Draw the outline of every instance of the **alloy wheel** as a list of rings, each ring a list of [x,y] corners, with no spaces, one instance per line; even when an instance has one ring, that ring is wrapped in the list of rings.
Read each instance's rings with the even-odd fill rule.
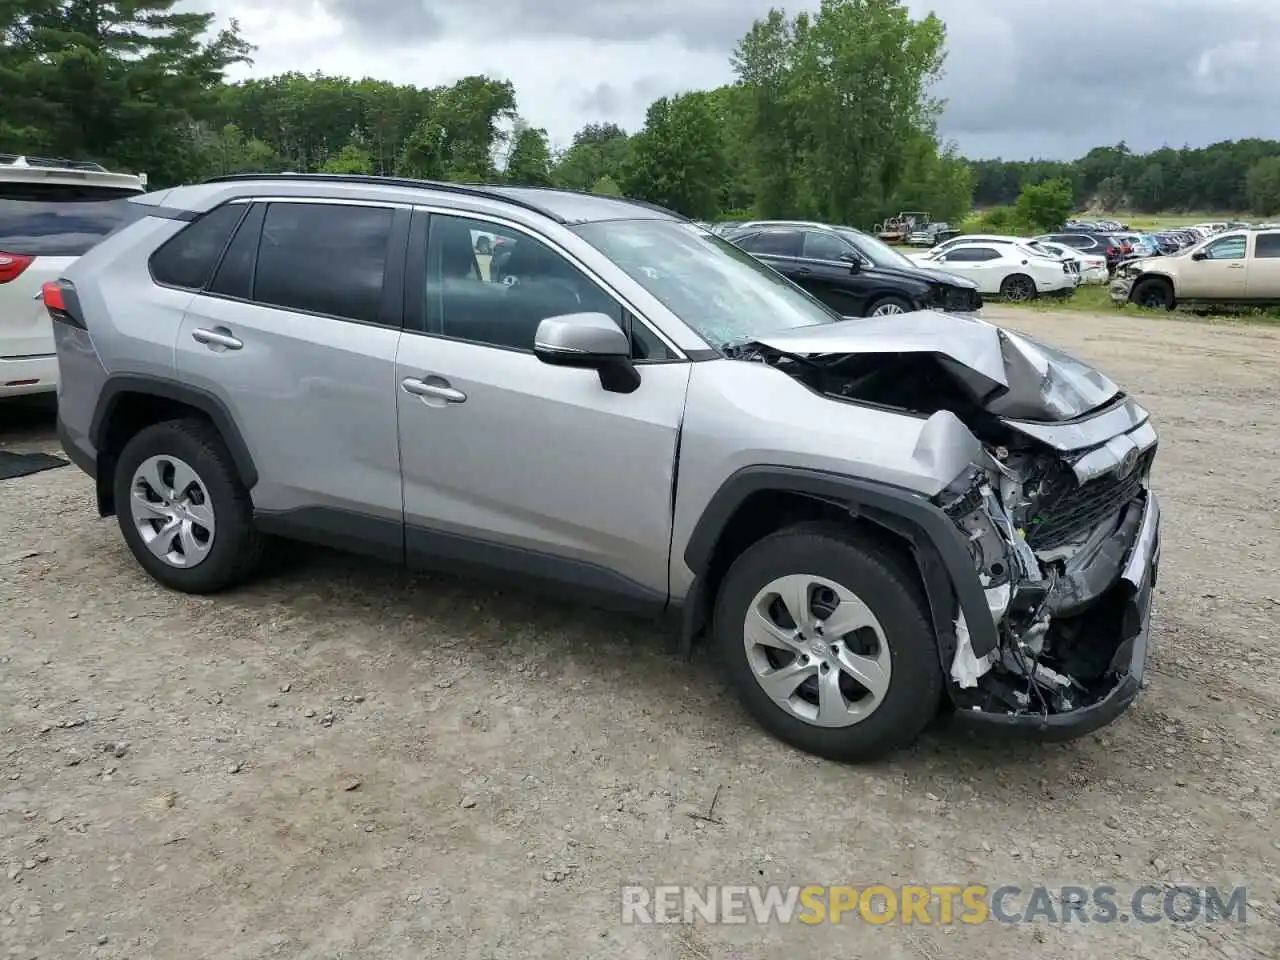
[[[130,487],[130,512],[137,531],[149,551],[168,565],[181,568],[192,568],[206,559],[213,544],[215,529],[214,513],[206,484],[189,464],[173,456],[152,456],[143,461],[134,472]]]
[[[847,727],[867,719],[879,707],[888,692],[891,676],[891,658],[883,628],[868,606],[850,590],[829,579],[806,573],[777,578],[758,591],[748,609],[744,624],[744,641],[748,662],[757,683],[781,710],[806,723],[822,727]]]
[[[870,316],[883,316],[904,314],[905,312],[899,304],[895,303],[885,303],[877,306],[871,313]]]

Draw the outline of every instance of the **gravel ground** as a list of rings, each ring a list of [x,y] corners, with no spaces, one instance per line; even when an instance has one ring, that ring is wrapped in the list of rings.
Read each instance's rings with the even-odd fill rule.
[[[215,599],[189,598],[157,589],[130,559],[113,522],[96,519],[88,480],[72,466],[0,484],[0,955],[21,957],[608,958],[981,957],[1263,958],[1280,956],[1280,761],[1280,456],[1280,329],[989,309],[992,315],[1090,358],[1150,405],[1163,435],[1156,481],[1167,512],[1149,688],[1126,716],[1096,736],[1057,746],[979,741],[941,730],[894,760],[860,769],[816,761],[772,741],[746,722],[706,656],[684,665],[653,626],[308,549],[254,585]],[[1142,884],[1248,886],[1249,923],[929,926],[621,925],[620,884],[766,883],[1112,885],[1122,899]],[[0,407],[0,442],[13,449],[56,449],[48,417]]]

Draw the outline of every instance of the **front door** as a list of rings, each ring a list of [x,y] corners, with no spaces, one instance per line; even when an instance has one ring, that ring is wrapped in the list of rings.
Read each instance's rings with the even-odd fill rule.
[[[1246,274],[1247,236],[1241,232],[1220,237],[1200,249],[1206,259],[1188,261],[1178,273],[1178,295],[1185,299],[1206,299],[1226,301],[1244,298],[1246,289]]]
[[[630,316],[613,296],[562,253],[524,231],[485,220],[433,213],[415,213],[409,268],[409,297],[421,297],[422,330],[404,333],[396,361],[406,541],[410,562],[447,568],[474,563],[553,584],[573,583],[582,596],[604,595],[646,607],[666,603],[675,459],[689,370],[638,319]],[[595,371],[545,365],[533,353],[534,334],[541,318],[578,312],[604,312],[631,331],[643,382],[630,394],[605,392]],[[476,235],[494,235],[509,252],[498,280],[490,280],[474,252]]]

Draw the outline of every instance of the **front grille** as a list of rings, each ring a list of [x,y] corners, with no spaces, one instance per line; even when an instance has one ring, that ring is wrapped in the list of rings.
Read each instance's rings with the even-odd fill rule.
[[[943,310],[950,312],[974,312],[982,305],[975,291],[954,287],[948,287],[943,298]]]
[[[1057,547],[1088,531],[1136,497],[1142,490],[1143,481],[1154,459],[1155,451],[1153,446],[1141,456],[1134,468],[1121,477],[1115,470],[1080,485],[1065,463],[1061,468],[1061,473],[1045,482],[1050,492],[1041,501],[1027,532],[1027,541],[1035,550],[1045,550]]]

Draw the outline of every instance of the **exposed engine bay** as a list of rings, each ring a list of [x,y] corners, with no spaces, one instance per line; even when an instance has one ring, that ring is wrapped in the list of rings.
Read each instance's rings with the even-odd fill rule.
[[[1020,358],[1004,356],[1007,376],[1003,385],[942,351],[873,349],[865,353],[790,352],[758,342],[735,349],[732,357],[768,364],[796,378],[812,390],[833,399],[929,417],[946,410],[955,415],[981,445],[982,454],[934,499],[965,538],[999,640],[997,648],[978,657],[972,647],[963,613],[954,621],[955,651],[950,668],[954,700],[964,710],[1048,717],[1096,704],[1114,689],[1128,667],[1122,624],[1129,595],[1120,577],[1142,527],[1148,479],[1157,444],[1154,430],[1146,422],[1123,423],[1114,436],[1094,437],[1091,447],[1067,432],[1086,419],[1128,403],[1116,387],[1090,370],[1083,385],[1054,379],[1052,369],[1028,369],[1021,385],[1012,384]]]

